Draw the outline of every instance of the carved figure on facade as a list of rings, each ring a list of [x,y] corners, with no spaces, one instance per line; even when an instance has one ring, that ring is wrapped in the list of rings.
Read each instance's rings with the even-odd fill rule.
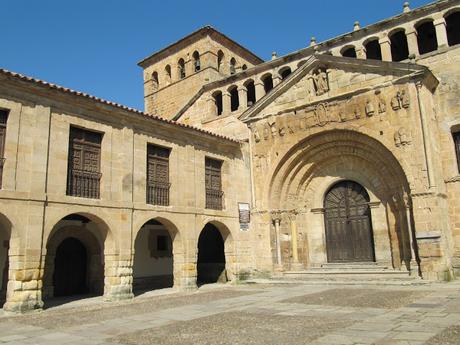
[[[312,76],[312,78],[316,94],[318,96],[322,95],[329,91],[328,75],[326,70],[322,68],[319,68]]]
[[[260,142],[261,139],[259,130],[258,129],[256,124],[251,124],[250,127],[251,131],[252,130],[255,142],[257,143]]]
[[[378,110],[379,114],[382,114],[386,112],[386,104],[385,100],[381,99],[379,99],[378,106]]]
[[[374,103],[368,100],[365,107],[366,116],[371,117],[375,114],[375,109],[373,104]]]
[[[268,125],[269,125],[271,134],[273,138],[277,136],[277,127],[276,120],[274,116],[270,116],[267,121]]]
[[[401,108],[405,108],[405,109],[409,108],[410,102],[409,97],[405,90],[402,90],[397,92],[396,96],[394,96],[391,100],[391,105],[393,110],[400,110]]]
[[[268,140],[270,135],[270,127],[268,123],[266,122],[263,126],[263,134],[264,140]]]
[[[321,103],[317,105],[314,111],[316,119],[316,121],[319,126],[323,126],[327,124],[329,122],[328,113],[328,104],[326,103]]]
[[[410,145],[412,141],[410,133],[403,127],[401,127],[396,131],[394,135],[394,139],[396,147],[401,147],[405,146]]]

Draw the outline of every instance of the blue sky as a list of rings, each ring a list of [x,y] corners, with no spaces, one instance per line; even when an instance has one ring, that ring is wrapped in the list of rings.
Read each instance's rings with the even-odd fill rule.
[[[211,25],[249,49],[264,59],[269,59],[273,50],[283,55],[307,46],[311,36],[315,36],[319,42],[352,30],[354,21],[358,20],[363,26],[402,12],[403,0],[287,0],[283,1],[239,0],[226,1],[216,0],[185,1],[171,0],[166,1],[146,0],[38,0],[3,0],[0,4],[1,21],[0,40],[2,48],[0,52],[0,67],[31,76],[143,110],[142,73],[136,62],[204,25]],[[419,7],[432,1],[426,0],[412,0],[411,8]]]

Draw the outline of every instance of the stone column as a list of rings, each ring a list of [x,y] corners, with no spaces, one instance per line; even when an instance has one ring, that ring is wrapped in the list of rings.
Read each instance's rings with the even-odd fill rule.
[[[276,267],[280,270],[282,265],[281,242],[280,230],[281,216],[281,212],[277,211],[273,211],[275,212],[272,212],[272,220],[274,224],[275,228],[275,232],[276,250]]]
[[[409,56],[411,55],[418,56],[419,54],[417,37],[417,33],[415,29],[414,28],[410,28],[406,30],[406,34],[408,46]]]
[[[297,270],[301,269],[301,265],[302,266],[299,262],[298,253],[298,248],[297,227],[297,214],[298,214],[296,210],[293,210],[289,215],[290,221],[291,235],[291,239],[292,261],[292,265],[291,269]]]
[[[437,41],[438,45],[438,48],[440,48],[448,46],[448,41],[446,27],[446,23],[444,18],[441,18],[434,20],[433,24],[434,24],[436,32]]]
[[[217,111],[216,104],[214,97],[211,96],[213,95],[209,95],[207,101],[208,116],[213,116],[217,115]]]
[[[264,84],[260,81],[259,81],[255,83],[255,90],[256,98],[256,102],[262,98],[265,94]]]
[[[222,107],[223,105],[222,111],[222,115],[229,114],[231,111],[231,96],[229,92],[226,91],[222,93]]]
[[[379,39],[379,42],[381,50],[382,57],[382,61],[392,61],[391,44],[391,42],[389,38],[387,37],[383,37],[385,38]]]
[[[404,193],[403,200],[404,206],[406,214],[408,234],[408,236],[410,247],[410,256],[411,254],[409,266],[410,274],[414,276],[419,276],[419,269],[417,261],[416,262],[415,247],[416,245],[413,232],[411,218],[411,203],[410,196]]]
[[[275,88],[281,81],[281,77],[277,74],[272,77],[273,83],[273,88]]]
[[[239,106],[239,110],[243,111],[247,109],[247,88],[243,86],[241,86],[238,88]]]

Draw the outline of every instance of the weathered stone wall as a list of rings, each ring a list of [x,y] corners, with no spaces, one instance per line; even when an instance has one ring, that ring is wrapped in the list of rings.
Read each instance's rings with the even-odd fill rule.
[[[235,142],[151,119],[93,101],[42,89],[34,89],[4,79],[0,88],[0,107],[10,110],[7,126],[3,187],[0,191],[2,236],[11,234],[9,257],[9,278],[6,310],[17,311],[41,308],[43,298],[52,295],[52,285],[42,291],[44,278],[49,279],[53,265],[53,254],[49,253],[50,239],[61,233],[66,226],[62,219],[71,214],[83,215],[91,221],[82,231],[91,231],[101,245],[104,262],[104,297],[109,300],[132,297],[132,270],[135,239],[143,224],[153,218],[163,223],[173,237],[174,277],[175,287],[188,288],[194,286],[196,277],[197,243],[200,232],[208,222],[213,222],[226,237],[227,267],[229,277],[237,277],[239,270],[252,267],[252,252],[246,251],[243,256],[236,248],[250,247],[249,233],[239,231],[238,202],[251,202],[248,148]],[[87,199],[66,195],[69,140],[70,125],[103,132],[101,151],[101,195],[99,199]],[[146,169],[147,143],[170,147],[170,206],[155,206],[146,204]],[[224,195],[224,210],[210,210],[205,208],[204,164],[206,155],[223,161],[222,179]],[[59,241],[53,243],[54,250]]]

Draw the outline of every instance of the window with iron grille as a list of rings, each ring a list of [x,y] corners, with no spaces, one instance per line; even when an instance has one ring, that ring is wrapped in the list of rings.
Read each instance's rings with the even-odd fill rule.
[[[170,187],[169,178],[169,161],[170,149],[149,144],[147,148],[147,204],[169,206],[169,191]]]
[[[223,210],[223,195],[221,179],[221,175],[222,161],[217,160],[205,157],[205,177],[206,199],[206,208],[210,209]]]
[[[460,175],[460,132],[455,132],[457,133],[453,133],[453,137],[455,146],[456,156],[457,160],[458,172]]]
[[[88,198],[100,198],[100,179],[101,181],[100,164],[102,134],[100,133],[87,130],[75,127],[70,127],[69,146],[68,168],[67,191],[67,195]]]
[[[3,168],[5,160],[4,155],[5,147],[6,127],[9,111],[0,109],[0,189],[2,186],[2,182]]]

